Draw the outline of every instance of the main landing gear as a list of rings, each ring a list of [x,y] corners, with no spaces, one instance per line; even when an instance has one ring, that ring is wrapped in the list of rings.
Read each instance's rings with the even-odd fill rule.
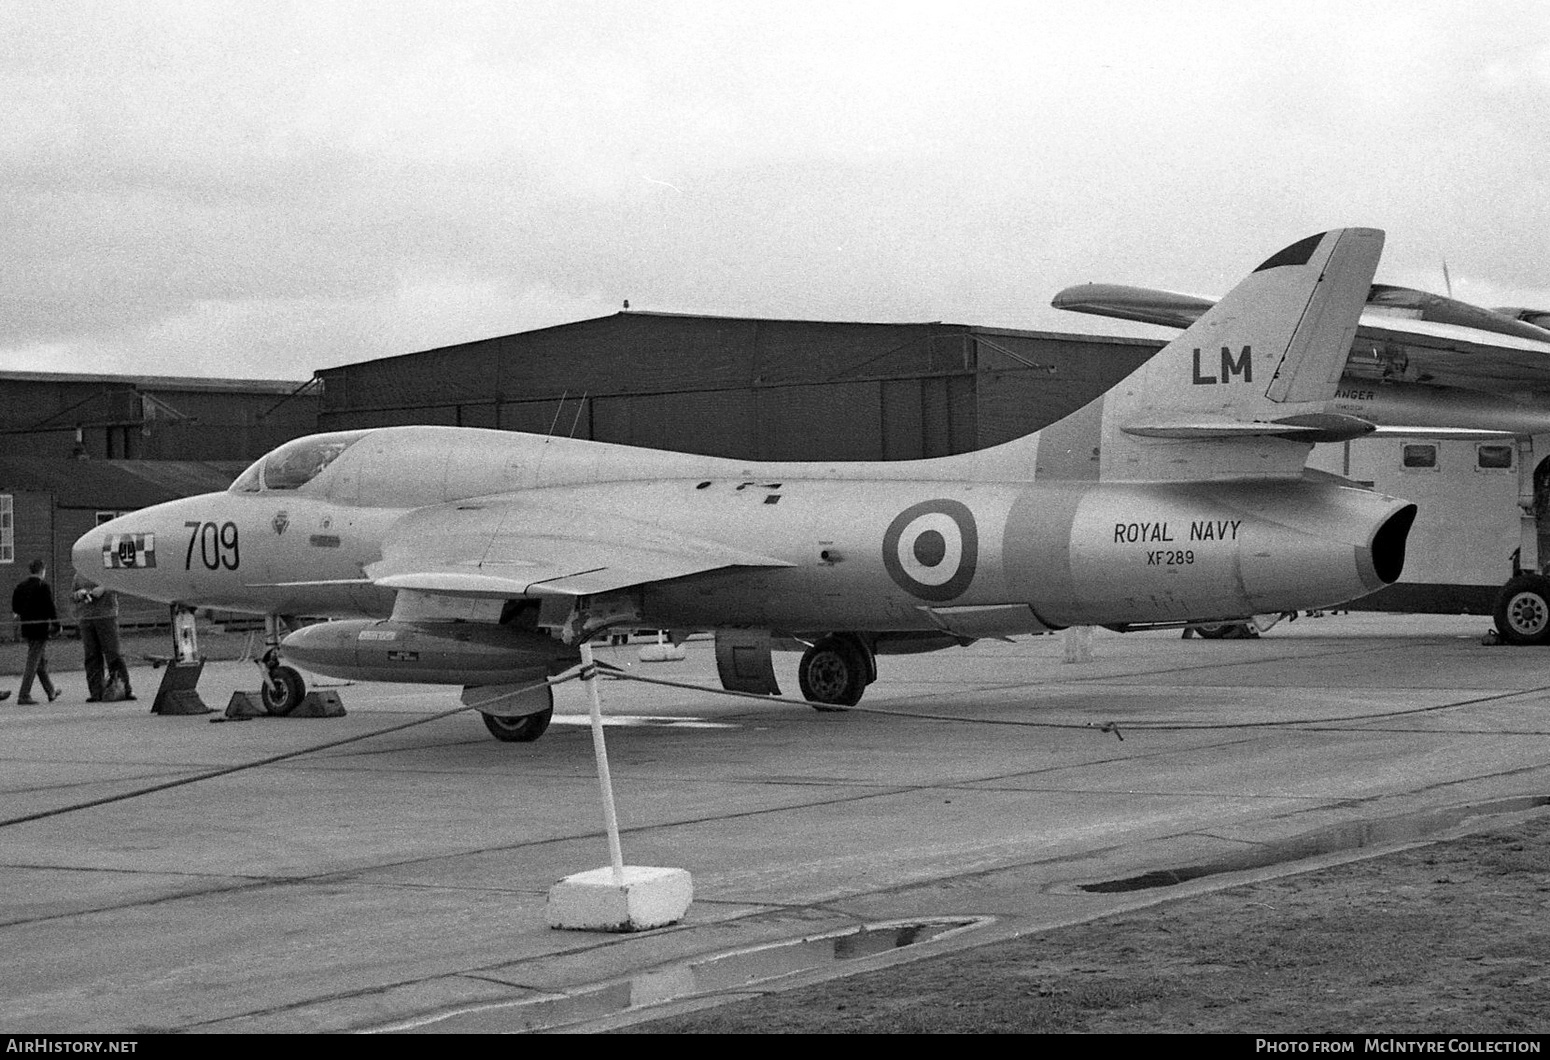
[[[267,713],[274,716],[286,716],[296,710],[306,696],[306,682],[297,670],[281,662],[278,648],[284,632],[281,618],[277,615],[265,615],[265,651],[257,662],[265,672],[258,693]]]
[[[481,715],[489,732],[499,740],[506,742],[532,742],[541,737],[548,728],[553,715],[552,707],[531,715],[511,717],[488,714]]]
[[[815,643],[804,652],[798,666],[799,684],[804,697],[819,711],[839,710],[858,703],[867,686],[876,678],[875,658],[869,646],[854,634],[841,633],[828,636]]]
[[[1249,639],[1257,637],[1258,633],[1251,624],[1243,622],[1225,622],[1196,625],[1189,627],[1198,636],[1205,639]]]

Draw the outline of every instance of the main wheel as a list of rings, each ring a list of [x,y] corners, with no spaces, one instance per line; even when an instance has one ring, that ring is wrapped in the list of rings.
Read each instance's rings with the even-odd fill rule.
[[[1515,645],[1550,645],[1550,578],[1537,574],[1522,574],[1511,579],[1504,587],[1498,597],[1494,613],[1495,627],[1505,643]]]
[[[513,717],[483,714],[484,723],[491,734],[501,741],[510,742],[531,742],[537,740],[548,729],[554,710],[550,707],[533,714]]]
[[[804,653],[799,664],[799,682],[803,696],[819,710],[832,710],[854,705],[859,701],[868,683],[867,661],[853,642],[847,638],[831,636],[820,641]]]
[[[299,672],[289,666],[277,665],[267,670],[267,674],[260,687],[260,697],[266,711],[273,716],[285,716],[290,714],[300,705],[306,694],[305,682]]]
[[[1205,639],[1247,639],[1253,635],[1250,627],[1247,623],[1235,622],[1198,625],[1192,627],[1198,636]]]

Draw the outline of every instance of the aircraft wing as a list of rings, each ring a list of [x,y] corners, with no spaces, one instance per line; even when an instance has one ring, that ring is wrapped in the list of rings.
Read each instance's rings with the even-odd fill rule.
[[[1382,364],[1391,364],[1402,374],[1398,377],[1420,383],[1499,393],[1550,392],[1550,334],[1544,341],[1484,331],[1462,325],[1382,316],[1369,310],[1364,312],[1353,351],[1353,363],[1347,367],[1354,374],[1365,359],[1369,367],[1364,374],[1382,379]]]
[[[1345,373],[1358,378],[1383,379],[1496,393],[1533,393],[1550,395],[1550,330],[1501,314],[1435,295],[1377,284],[1361,317]],[[1084,284],[1066,288],[1056,295],[1051,305],[1068,311],[1175,327],[1186,327],[1213,304],[1212,299],[1169,291],[1112,284]]]
[[[393,527],[383,543],[383,559],[366,567],[364,573],[378,587],[460,596],[499,597],[542,595],[585,596],[732,566],[789,567],[790,562],[664,529],[650,523],[594,508],[505,496],[438,505],[412,512]]]

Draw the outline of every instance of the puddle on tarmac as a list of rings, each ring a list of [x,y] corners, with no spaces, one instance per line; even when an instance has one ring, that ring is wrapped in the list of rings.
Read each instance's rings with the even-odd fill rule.
[[[880,923],[699,958],[642,971],[628,978],[562,996],[481,1006],[394,1025],[382,1030],[448,1033],[494,1033],[544,1030],[617,1015],[679,999],[742,990],[786,976],[945,938],[993,922],[993,916],[966,916]]]
[[[1136,876],[1080,886],[1079,890],[1089,893],[1121,893],[1170,886],[1213,875],[1255,869],[1327,854],[1379,845],[1423,839],[1454,827],[1472,818],[1526,811],[1550,804],[1550,796],[1526,796],[1380,820],[1356,822],[1320,830],[1273,843],[1208,864],[1153,871]]]

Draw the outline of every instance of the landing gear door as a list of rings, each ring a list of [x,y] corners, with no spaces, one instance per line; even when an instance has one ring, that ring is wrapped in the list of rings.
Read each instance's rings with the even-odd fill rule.
[[[767,630],[717,630],[715,636],[715,646],[718,671],[723,687],[728,690],[779,696],[780,691],[774,674],[770,636]]]
[[[461,697],[462,702],[485,713],[503,717],[522,717],[553,709],[553,691],[551,686],[541,684],[548,674],[543,670],[535,670],[531,679],[520,683],[464,687]]]
[[[969,639],[992,637],[1004,639],[1011,635],[1046,633],[1052,631],[1037,616],[1028,604],[1010,604],[950,607],[920,607],[944,632]]]

